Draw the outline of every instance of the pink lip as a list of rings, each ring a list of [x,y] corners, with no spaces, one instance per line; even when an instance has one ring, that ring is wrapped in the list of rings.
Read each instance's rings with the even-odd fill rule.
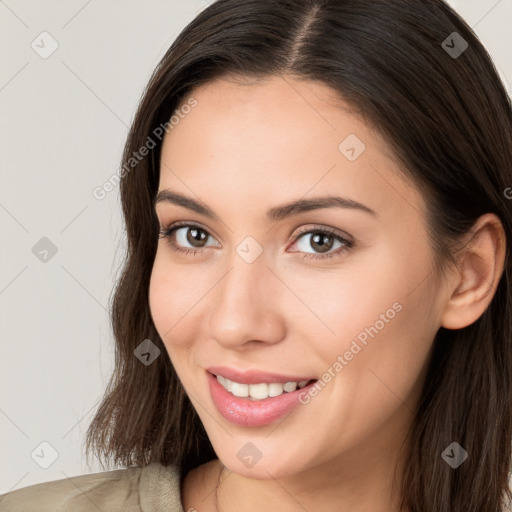
[[[270,373],[257,370],[250,370],[243,372],[241,372],[231,368],[219,366],[213,366],[205,369],[216,376],[220,375],[234,382],[246,384],[269,383],[277,383],[296,382],[307,381],[315,379],[317,377],[305,376],[287,376],[274,373]]]
[[[253,401],[249,398],[236,397],[225,389],[217,380],[216,376],[209,372],[207,372],[208,383],[212,399],[221,415],[227,420],[237,425],[248,427],[257,427],[269,424],[284,416],[299,404],[299,395],[304,392],[307,392],[309,387],[315,384],[314,382],[302,388],[290,393],[286,392],[276,397],[270,397],[266,399],[257,401]],[[263,382],[260,379],[253,383]]]

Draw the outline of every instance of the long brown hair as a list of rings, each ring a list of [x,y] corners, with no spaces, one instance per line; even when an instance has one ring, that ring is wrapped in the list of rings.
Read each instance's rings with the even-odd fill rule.
[[[512,104],[488,53],[465,21],[441,0],[218,0],[205,9],[182,31],[157,66],[142,97],[124,149],[120,189],[127,239],[126,259],[111,302],[111,321],[116,344],[115,368],[102,402],[86,434],[86,447],[109,466],[143,466],[156,461],[164,465],[177,464],[183,473],[216,457],[208,437],[177,376],[151,318],[148,302],[149,282],[157,246],[159,226],[153,205],[159,182],[161,139],[157,135],[196,86],[228,75],[257,78],[288,73],[300,79],[320,81],[328,85],[378,129],[428,201],[428,234],[435,256],[436,271],[441,272],[454,262],[455,249],[478,217],[490,211],[500,217],[507,239],[505,267],[491,304],[476,322],[460,330],[439,329],[418,410],[410,431],[412,451],[405,472],[402,504],[415,512],[502,512],[505,500],[512,497],[508,487],[512,438],[512,199]],[[442,451],[455,440],[469,453],[469,460],[454,470],[441,457]],[[133,353],[144,339],[150,339],[162,352],[151,365],[144,365]],[[154,144],[145,157],[131,160],[150,139]]]

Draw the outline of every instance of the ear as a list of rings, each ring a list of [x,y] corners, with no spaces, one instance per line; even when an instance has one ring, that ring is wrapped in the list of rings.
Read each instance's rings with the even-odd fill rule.
[[[463,249],[453,281],[453,289],[450,297],[445,306],[441,319],[441,326],[450,329],[460,329],[472,324],[484,313],[493,298],[503,271],[506,249],[506,238],[502,223],[496,215],[488,213],[480,217],[474,224],[468,237],[469,241]]]

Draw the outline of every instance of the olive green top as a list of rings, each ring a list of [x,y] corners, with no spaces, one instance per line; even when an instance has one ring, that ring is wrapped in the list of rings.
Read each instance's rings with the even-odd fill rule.
[[[163,466],[159,463],[153,463],[143,467],[134,467],[72,477],[28,486],[0,495],[0,512],[163,512],[183,512],[180,490],[180,469],[176,466]]]

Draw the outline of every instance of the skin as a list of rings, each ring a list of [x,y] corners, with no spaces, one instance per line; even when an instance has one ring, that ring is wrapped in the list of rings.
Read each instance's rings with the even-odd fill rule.
[[[324,84],[282,76],[249,84],[223,79],[199,87],[191,94],[199,104],[164,137],[159,190],[170,189],[207,204],[221,219],[216,221],[171,203],[158,203],[155,208],[162,229],[178,221],[197,223],[207,232],[207,241],[193,245],[187,241],[187,227],[172,237],[179,246],[199,251],[194,256],[175,252],[166,238],[160,238],[151,278],[149,297],[152,317],[179,377],[205,427],[218,458],[187,473],[182,490],[184,510],[217,511],[214,490],[221,476],[218,492],[219,511],[306,510],[365,512],[397,511],[403,464],[408,458],[408,443],[402,444],[419,399],[435,334],[441,326],[456,330],[472,323],[483,313],[494,295],[504,264],[504,231],[495,215],[485,214],[475,226],[475,238],[465,249],[458,266],[451,269],[434,294],[434,285],[439,278],[433,269],[433,255],[426,235],[425,202],[418,189],[397,172],[399,166],[383,139]],[[205,368],[212,364],[321,377],[362,331],[371,326],[398,301],[402,308],[352,359],[307,405],[298,405],[285,419],[264,427],[247,428],[231,424],[218,413],[208,390]],[[347,197],[374,209],[376,217],[355,209],[329,208],[314,210],[272,223],[265,218],[267,209],[304,197],[311,198],[330,194]],[[329,227],[356,240],[353,247],[328,259],[300,259],[320,253],[310,234],[297,236],[299,229]],[[337,147],[349,134],[356,134],[367,148],[355,161],[349,161]],[[264,252],[249,264],[235,250],[248,235],[255,239]],[[236,454],[249,441],[263,454],[256,464],[248,468]],[[342,245],[331,237],[331,254]]]

